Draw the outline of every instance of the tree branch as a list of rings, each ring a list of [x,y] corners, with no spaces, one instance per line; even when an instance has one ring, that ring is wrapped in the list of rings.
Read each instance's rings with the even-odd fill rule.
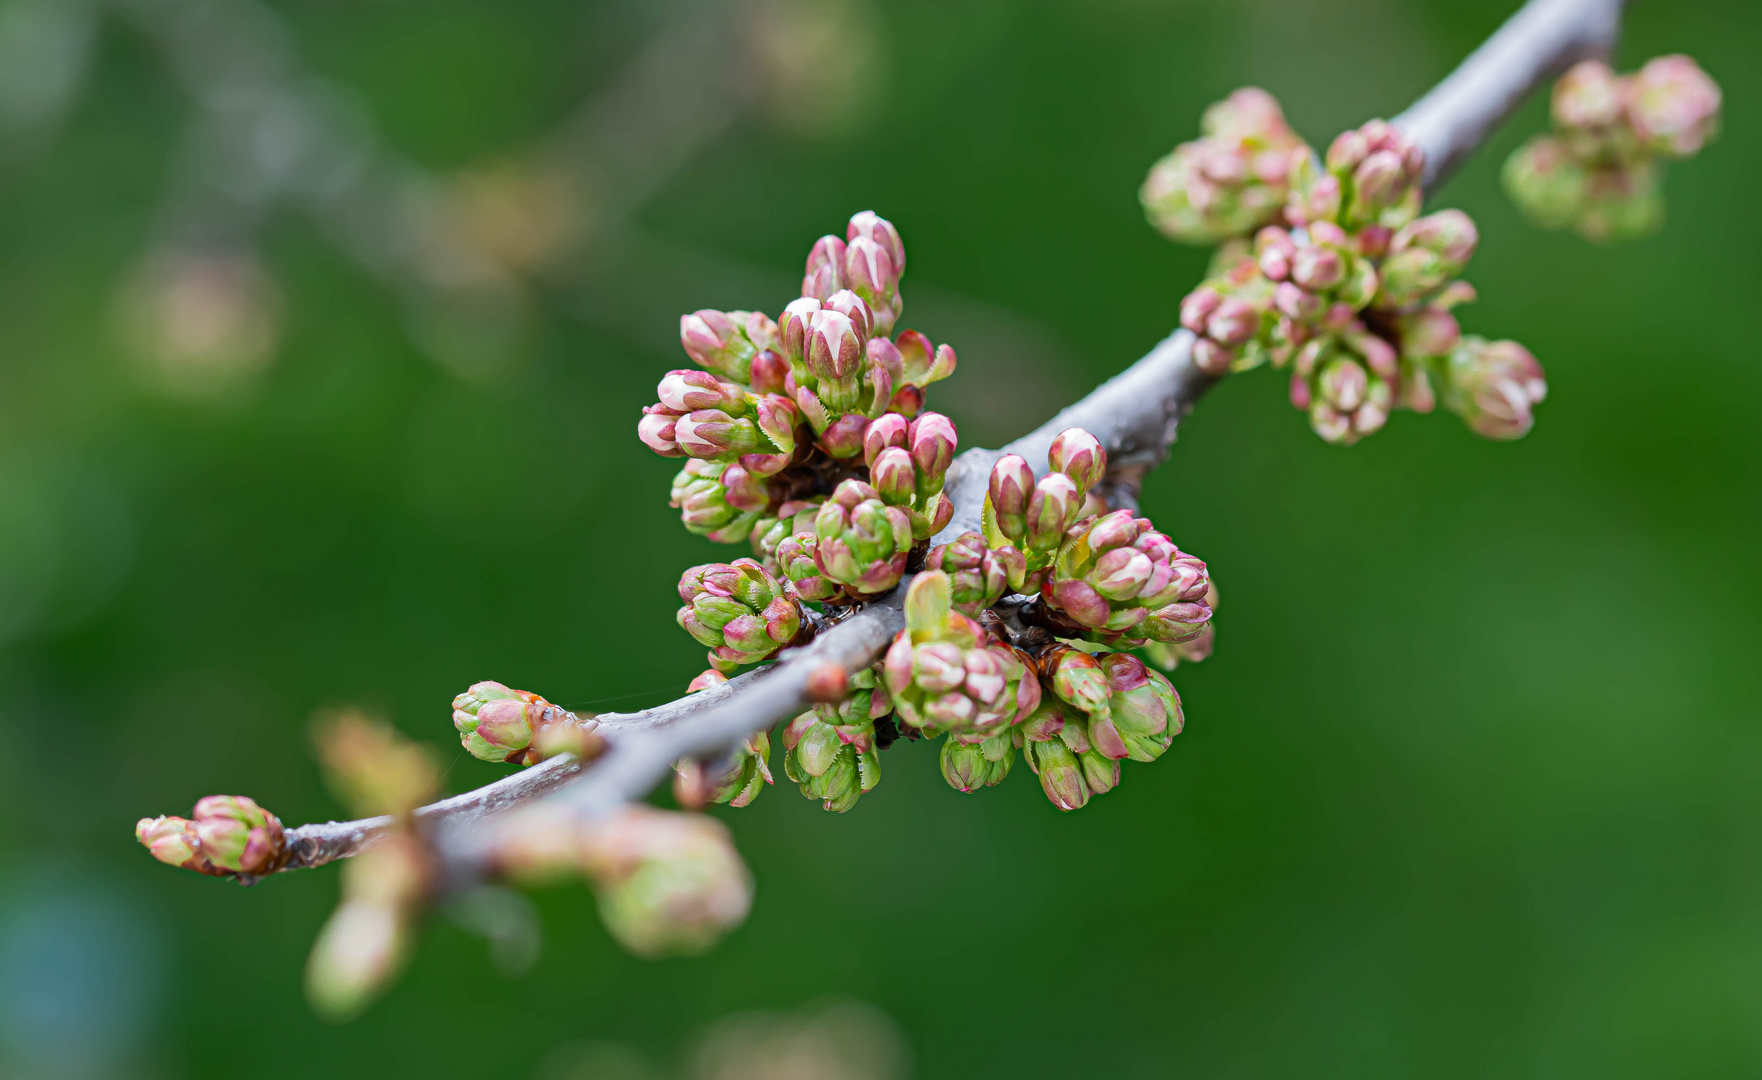
[[[417,812],[433,824],[440,849],[453,874],[471,877],[496,848],[499,834],[519,831],[522,815],[509,808],[550,792],[580,816],[598,815],[647,796],[680,757],[723,753],[749,734],[807,709],[807,676],[828,662],[853,672],[874,664],[903,624],[903,586],[836,625],[805,647],[787,651],[777,663],[742,676],[721,687],[638,713],[599,717],[611,749],[583,777],[580,765],[567,755]],[[1615,38],[1623,0],[1531,0],[1456,70],[1394,121],[1413,135],[1427,152],[1426,187],[1440,184],[1511,110],[1542,81],[1578,59],[1607,52]],[[956,506],[951,523],[936,539],[944,543],[966,530],[978,529],[991,465],[1005,453],[1019,453],[1042,475],[1050,442],[1060,431],[1073,426],[1089,429],[1109,450],[1110,504],[1135,503],[1139,479],[1165,459],[1183,418],[1218,378],[1200,372],[1191,362],[1192,333],[1178,329],[1136,363],[1049,421],[1001,450],[973,449],[963,453],[950,470],[945,490]],[[378,839],[389,818],[297,828],[288,834],[296,853],[283,868],[313,866],[352,854]]]
[[[1606,56],[1615,44],[1625,0],[1531,0],[1441,82],[1392,122],[1412,135],[1426,152],[1425,186],[1431,189],[1442,183],[1514,108],[1543,81],[1581,59]]]

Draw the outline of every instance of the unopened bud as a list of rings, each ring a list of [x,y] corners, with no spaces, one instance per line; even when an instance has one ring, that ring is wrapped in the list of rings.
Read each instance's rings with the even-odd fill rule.
[[[1048,459],[1051,470],[1068,476],[1080,491],[1086,492],[1097,485],[1105,475],[1107,466],[1106,450],[1097,438],[1082,428],[1070,428],[1058,433],[1048,450]]]
[[[838,237],[827,235],[817,241],[811,250],[807,260],[805,274],[802,285],[802,296],[824,300],[845,287],[843,276],[845,245]]]
[[[1717,133],[1722,96],[1719,86],[1689,56],[1678,54],[1650,59],[1631,79],[1627,101],[1627,113],[1636,135],[1653,152],[1676,159],[1691,157]]]

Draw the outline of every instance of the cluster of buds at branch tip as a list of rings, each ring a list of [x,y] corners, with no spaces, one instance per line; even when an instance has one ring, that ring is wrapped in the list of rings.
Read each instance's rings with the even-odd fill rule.
[[[678,624],[698,642],[710,649],[710,664],[722,670],[760,662],[795,640],[802,630],[802,612],[777,579],[753,559],[738,559],[731,563],[706,564],[688,569],[679,580],[678,593],[684,604],[677,613]]]
[[[1276,100],[1264,90],[1246,86],[1208,108],[1202,121],[1203,138],[1179,145],[1152,167],[1140,190],[1140,200],[1152,224],[1173,240],[1195,244],[1212,243],[1249,232],[1278,218],[1286,199],[1288,170],[1292,153],[1304,146],[1287,124]]]
[[[214,795],[198,800],[189,819],[171,816],[141,819],[136,825],[136,837],[160,862],[215,876],[268,873],[274,869],[284,854],[284,831],[279,819],[245,796]]]
[[[1181,551],[1149,522],[1126,509],[1080,522],[1069,530],[1041,592],[1043,601],[1086,629],[1092,641],[1134,648],[1149,642],[1174,643],[1194,639],[1209,624],[1211,609],[1203,602],[1210,585],[1205,563]]]
[[[990,735],[1015,723],[1039,704],[1040,686],[1022,653],[991,638],[979,623],[953,609],[951,580],[946,573],[928,570],[914,577],[905,600],[906,627],[899,632],[883,660],[886,683],[900,721],[922,731]]]
[[[798,784],[804,797],[821,801],[824,810],[842,813],[852,808],[863,793],[873,790],[881,777],[874,722],[888,715],[894,708],[887,689],[873,667],[845,677],[843,691],[836,700],[816,703],[811,710],[798,716],[783,729],[782,738],[786,751],[785,774]],[[831,693],[830,680],[823,678],[819,692],[823,697]]]
[[[597,892],[601,916],[612,936],[633,953],[646,957],[702,953],[747,916],[752,900],[752,878],[723,823],[702,814],[669,812],[639,804],[626,806],[610,817],[586,821],[559,806],[540,804],[519,812],[519,828],[507,830],[504,844],[496,854],[497,869],[518,881],[540,881],[585,874]]]
[[[1717,134],[1723,97],[1717,84],[1689,57],[1680,54],[1654,58],[1633,74],[1619,75],[1602,60],[1587,60],[1573,67],[1556,82],[1551,99],[1552,133],[1533,137],[1508,158],[1501,176],[1508,193],[1529,218],[1544,228],[1569,228],[1594,241],[1621,240],[1653,232],[1663,219],[1662,163],[1694,156]]]
[[[1451,387],[1454,374],[1469,372],[1446,362],[1462,335],[1452,308],[1475,294],[1460,278],[1478,243],[1478,230],[1468,214],[1450,209],[1418,217],[1425,155],[1407,133],[1376,119],[1337,138],[1322,161],[1305,147],[1292,152],[1284,223],[1262,226],[1250,245],[1235,237],[1219,249],[1212,275],[1182,300],[1180,323],[1197,336],[1190,353],[1196,369],[1215,376],[1265,365],[1290,369],[1290,401],[1309,416],[1312,429],[1330,443],[1349,444],[1382,428],[1397,407],[1429,413],[1442,395],[1456,402],[1472,399],[1477,389]],[[1588,85],[1566,97],[1584,124],[1598,123],[1608,94]]]
[[[1037,481],[1025,458],[1010,453],[997,460],[990,475],[983,518],[987,540],[1009,577],[1010,586],[1018,592],[1037,592],[1068,530],[1084,516],[1090,492],[1106,474],[1107,460],[1105,449],[1095,437],[1081,428],[1070,428],[1055,437],[1047,455],[1051,471]]]
[[[467,752],[483,761],[531,765],[562,752],[571,752],[583,760],[591,760],[604,749],[604,741],[594,732],[597,722],[560,708],[536,694],[510,688],[498,682],[486,681],[474,684],[453,700],[453,723]]]
[[[410,742],[390,726],[351,710],[315,724],[315,740],[328,780],[351,809],[360,814],[391,813],[394,825],[379,842],[344,865],[341,901],[317,937],[306,970],[306,993],[315,1010],[330,1020],[346,1020],[362,1010],[397,974],[407,958],[414,930],[438,883],[439,872],[434,850],[412,816],[415,808],[434,796],[440,777],[426,748]]]

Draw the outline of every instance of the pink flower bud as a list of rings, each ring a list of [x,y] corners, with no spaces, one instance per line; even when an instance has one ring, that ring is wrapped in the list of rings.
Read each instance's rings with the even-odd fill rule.
[[[752,392],[759,394],[774,394],[783,393],[789,369],[786,359],[777,350],[767,349],[759,352],[755,355],[749,367],[749,381]]]
[[[875,242],[885,251],[896,276],[903,273],[905,266],[905,254],[901,238],[893,224],[871,211],[862,211],[852,217],[847,226],[847,242],[862,238]]]
[[[1551,110],[1554,120],[1563,127],[1593,130],[1611,127],[1621,119],[1623,100],[1623,82],[1606,62],[1592,59],[1581,62],[1570,69],[1555,83],[1551,96]]]
[[[994,465],[989,478],[988,494],[997,514],[1007,517],[1018,517],[1025,514],[1030,496],[1034,489],[1035,483],[1033,472],[1025,459],[1018,455],[1008,454],[999,459]]]
[[[841,460],[857,457],[863,451],[868,419],[860,414],[848,413],[835,418],[820,435],[818,444],[829,456]]]
[[[1369,384],[1368,377],[1363,367],[1355,361],[1341,358],[1331,361],[1323,367],[1318,377],[1317,390],[1323,400],[1342,412],[1350,412],[1363,403]]]
[[[883,502],[895,506],[910,506],[915,492],[917,476],[910,454],[901,447],[886,447],[877,455],[871,467],[871,484],[878,491]]]
[[[958,444],[958,434],[952,421],[942,414],[931,412],[922,415],[910,424],[908,449],[920,475],[921,493],[927,496],[941,490],[943,479],[953,461]]]
[[[676,424],[679,418],[677,414],[654,407],[645,407],[643,418],[639,422],[638,434],[642,442],[658,454],[669,457],[685,456],[685,452],[680,449],[676,440]]]
[[[891,447],[907,447],[910,423],[905,417],[889,412],[869,423],[864,436],[863,451],[865,464],[873,468],[876,456],[884,449]]]
[[[779,320],[779,337],[788,361],[799,364],[805,363],[808,349],[807,339],[811,317],[820,310],[822,305],[817,298],[805,297],[791,302],[784,310]]]
[[[1290,281],[1284,281],[1274,287],[1273,304],[1276,310],[1286,317],[1301,323],[1306,323],[1315,320],[1326,306],[1326,300],[1318,294],[1307,290]]]
[[[1674,158],[1684,158],[1694,155],[1717,132],[1722,96],[1719,86],[1689,56],[1677,54],[1653,59],[1632,76],[1627,101],[1627,113],[1635,134],[1655,152]]]
[[[680,449],[690,456],[705,459],[740,455],[752,452],[759,447],[758,430],[752,421],[734,418],[718,410],[698,410],[678,418],[674,426],[674,434]]]
[[[1069,477],[1061,473],[1051,473],[1037,483],[1029,499],[1026,514],[1027,541],[1030,547],[1042,550],[1049,550],[1057,546],[1066,530],[1074,523],[1084,501],[1083,494]]]
[[[1237,355],[1235,350],[1217,343],[1209,338],[1201,337],[1192,346],[1192,358],[1196,367],[1206,374],[1218,376],[1227,374]]]
[[[1320,291],[1333,288],[1346,278],[1347,268],[1342,252],[1332,247],[1311,244],[1297,249],[1291,262],[1291,278],[1294,283],[1307,290]]]
[[[745,392],[741,387],[718,378],[708,371],[689,369],[669,371],[657,387],[657,395],[663,407],[677,413],[685,413],[701,409],[719,409],[732,414],[739,414],[745,411]]]
[[[843,274],[845,243],[836,237],[828,235],[819,239],[812,248],[808,257],[802,287],[802,296],[825,300],[844,287]]]
[[[1239,346],[1253,339],[1260,328],[1261,315],[1258,307],[1249,301],[1239,297],[1225,297],[1217,306],[1206,323],[1206,336],[1226,346]]]
[[[1204,334],[1209,317],[1222,301],[1222,295],[1215,289],[1208,286],[1201,286],[1190,293],[1183,299],[1180,309],[1180,321],[1181,325],[1197,334]]]
[[[809,318],[806,362],[811,371],[820,379],[829,380],[847,379],[856,373],[863,354],[863,343],[857,327],[849,316],[837,311],[823,309],[813,313]]]
[[[1106,450],[1097,438],[1082,428],[1068,428],[1057,435],[1048,450],[1049,465],[1053,471],[1069,476],[1079,490],[1086,492],[1097,485],[1106,473],[1107,463]]]
[[[739,329],[734,320],[726,313],[712,309],[704,309],[681,317],[680,324],[681,345],[692,360],[707,369],[721,370],[726,352],[738,339]]]
[[[770,507],[770,492],[763,479],[755,476],[739,463],[727,466],[719,480],[726,490],[724,500],[728,505],[744,511],[764,511]]]
[[[846,316],[850,321],[860,341],[866,344],[867,339],[870,335],[873,322],[873,314],[868,304],[857,293],[845,288],[828,297],[824,304],[826,310],[835,311]]]

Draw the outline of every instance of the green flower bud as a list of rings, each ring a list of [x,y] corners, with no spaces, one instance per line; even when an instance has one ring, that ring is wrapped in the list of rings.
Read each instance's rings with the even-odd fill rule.
[[[984,786],[994,786],[1006,778],[1013,764],[1015,753],[1011,732],[1006,731],[987,737],[951,734],[943,742],[939,758],[943,776],[952,787],[965,793],[971,793]]]
[[[973,618],[1000,600],[1009,584],[1009,558],[999,559],[998,555],[990,550],[980,534],[970,531],[962,534],[952,543],[931,548],[926,556],[925,569],[948,573],[951,584],[951,598],[955,609]]]
[[[862,794],[873,789],[879,781],[879,760],[872,721],[864,719],[848,724],[835,724],[823,719],[822,705],[802,714],[784,728],[782,738],[786,751],[784,768],[786,776],[797,783],[805,797],[820,800],[825,810],[840,813],[850,810]]]
[[[801,628],[801,610],[776,579],[753,559],[739,559],[730,564],[707,564],[688,569],[680,580],[678,592],[685,605],[677,613],[678,624],[700,643],[710,648],[714,658],[736,665],[758,663],[795,639]]]
[[[1538,361],[1526,348],[1514,341],[1489,342],[1481,337],[1464,337],[1445,363],[1444,406],[1459,414],[1475,432],[1489,438],[1514,439],[1526,434],[1533,425],[1533,408],[1546,397],[1545,375]]]

